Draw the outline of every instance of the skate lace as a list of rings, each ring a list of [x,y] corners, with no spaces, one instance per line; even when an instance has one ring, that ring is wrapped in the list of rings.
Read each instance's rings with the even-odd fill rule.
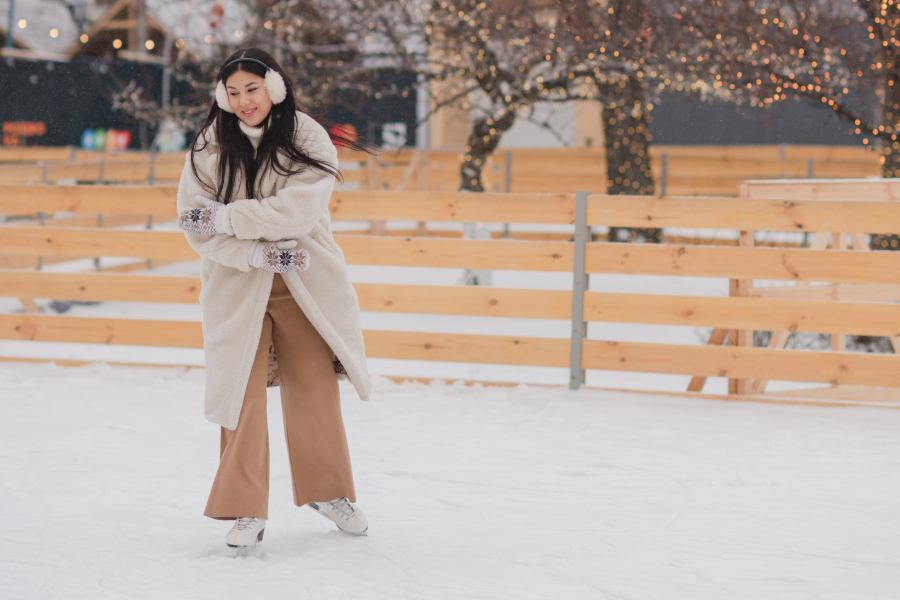
[[[249,529],[253,527],[256,523],[258,519],[255,517],[248,518],[238,518],[237,521],[236,528],[241,531]]]
[[[347,499],[342,497],[329,503],[343,519],[348,519],[353,516],[354,510]]]

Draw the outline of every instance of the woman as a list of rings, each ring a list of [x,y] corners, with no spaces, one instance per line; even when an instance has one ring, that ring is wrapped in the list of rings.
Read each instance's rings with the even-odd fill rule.
[[[262,540],[268,512],[269,455],[266,416],[266,387],[278,375],[295,505],[307,505],[334,521],[343,532],[360,535],[367,533],[367,518],[357,506],[346,437],[340,409],[338,378],[349,378],[361,400],[368,400],[370,387],[356,293],[348,277],[343,253],[332,237],[328,205],[338,172],[337,151],[324,127],[296,108],[291,82],[273,58],[262,50],[247,47],[229,56],[219,71],[214,102],[188,153],[177,192],[178,221],[189,243],[201,257],[201,305],[206,369],[205,416],[220,427],[220,462],[203,515],[235,521],[225,540],[229,547],[249,547]]]

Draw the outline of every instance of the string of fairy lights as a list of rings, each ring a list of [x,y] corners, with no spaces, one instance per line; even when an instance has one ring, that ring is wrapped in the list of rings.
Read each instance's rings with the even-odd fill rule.
[[[210,28],[214,31],[218,29],[224,12],[224,6],[218,2],[213,2],[210,9],[210,17],[209,22]],[[103,36],[103,43],[108,44],[111,49],[116,50],[131,49],[135,48],[127,48],[129,42],[120,35],[115,35],[110,39],[106,39],[110,36]],[[47,36],[52,39],[58,39],[62,35],[61,26],[41,24],[46,30]],[[27,30],[31,25],[26,17],[15,19],[15,27],[19,30]],[[82,45],[86,45],[92,41],[91,35],[83,30],[78,36],[78,40]],[[157,40],[147,39],[143,45],[146,51],[158,50]],[[206,44],[210,45],[216,43],[216,36],[208,32],[199,40]],[[231,32],[236,43],[244,37],[245,31],[239,28]],[[187,41],[182,37],[177,37],[173,43],[178,50],[185,48]],[[123,26],[120,31],[125,32],[126,28]],[[134,10],[133,6],[129,9]]]
[[[649,155],[651,114],[662,93],[683,92],[768,106],[790,98],[803,98],[826,107],[846,121],[863,146],[880,146],[884,175],[900,174],[898,66],[898,0],[808,0],[798,3],[758,0],[711,2],[703,0],[527,0],[437,0],[428,3],[399,0],[337,0],[327,3],[275,0],[266,4],[267,16],[234,32],[234,42],[247,43],[273,35],[289,52],[309,86],[301,90],[314,105],[344,85],[364,93],[360,51],[348,49],[376,37],[386,42],[381,61],[418,70],[439,89],[432,98],[432,105],[453,104],[476,115],[478,136],[470,139],[464,158],[476,179],[484,163],[485,154],[505,132],[506,114],[517,114],[539,102],[597,99],[604,105],[603,123],[608,141],[610,187],[631,193],[653,191]],[[879,110],[872,114],[853,106],[866,90],[873,90]],[[382,96],[415,94],[411,87],[378,91]],[[418,56],[397,39],[416,35]],[[217,26],[224,9],[216,1],[210,23]],[[117,50],[126,43],[120,36],[108,42]],[[147,39],[145,49],[158,51],[157,42]],[[27,19],[19,19],[19,27],[28,27]],[[49,35],[60,36],[58,26]],[[81,43],[91,41],[83,32]]]
[[[807,10],[798,9],[797,4],[752,0],[740,3],[695,3],[695,15],[723,24],[715,39],[714,50],[724,50],[712,85],[745,92],[753,104],[767,106],[789,98],[801,98],[818,104],[833,111],[844,120],[863,145],[871,147],[877,139],[881,147],[883,176],[900,176],[900,140],[897,135],[900,106],[897,57],[900,52],[900,11],[897,0],[842,2],[822,0],[800,4]],[[873,96],[879,110],[873,112],[858,108],[860,96],[868,93]]]

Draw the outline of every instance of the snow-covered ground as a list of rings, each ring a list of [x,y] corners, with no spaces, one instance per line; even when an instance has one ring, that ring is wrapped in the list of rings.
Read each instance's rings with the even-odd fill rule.
[[[365,404],[342,382],[345,413],[359,500],[371,519],[369,537],[347,537],[308,508],[293,507],[277,390],[270,390],[271,489],[270,518],[264,542],[247,556],[234,558],[222,542],[229,525],[201,516],[218,457],[219,429],[202,417],[203,372],[198,370],[0,363],[0,599],[390,598],[467,599],[896,599],[900,588],[900,411],[878,408],[821,408],[713,401],[531,386],[492,388],[394,383],[375,376],[373,400]]]

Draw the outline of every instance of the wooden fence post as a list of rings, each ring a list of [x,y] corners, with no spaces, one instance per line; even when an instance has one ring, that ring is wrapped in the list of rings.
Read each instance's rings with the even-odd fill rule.
[[[668,192],[668,152],[662,151],[660,158],[660,173],[659,196],[665,197]]]
[[[729,279],[729,296],[734,297],[747,297],[752,280],[740,279]],[[730,344],[735,346],[744,347],[753,345],[753,330],[734,330],[730,338]],[[751,381],[746,379],[739,379],[729,378],[728,389],[728,394],[748,394],[751,390]],[[754,246],[754,232],[742,230],[739,235],[739,247]]]
[[[104,217],[103,213],[98,213],[97,218],[97,227],[102,229],[104,222]],[[101,261],[100,257],[94,257],[93,260],[94,267],[97,271],[101,270]]]
[[[42,211],[38,211],[36,214],[36,217],[40,226],[43,227],[46,225],[46,219],[47,215]],[[44,263],[44,258],[42,255],[37,257],[37,270],[42,270]]]
[[[152,151],[149,153],[148,160],[149,164],[148,169],[147,183],[150,185],[154,185],[157,179],[156,176],[156,166],[157,152]]]
[[[367,185],[369,190],[382,190],[379,174],[379,166],[374,155],[368,155],[366,159],[367,179]],[[380,235],[384,234],[385,226],[385,222],[380,220],[372,220],[369,224],[369,234],[374,235]]]
[[[426,153],[420,149],[416,149],[413,156],[416,162],[415,173],[416,184],[415,189],[420,192],[428,190],[428,169],[429,161]],[[428,235],[427,225],[427,221],[417,221],[416,229],[414,235],[419,236],[424,236]]]
[[[510,149],[506,149],[504,156],[504,184],[503,189],[505,193],[511,193],[512,175],[512,152]],[[503,223],[503,238],[510,238],[510,223]]]
[[[570,352],[570,366],[569,389],[577,389],[585,383],[585,371],[582,365],[583,341],[587,334],[587,325],[584,319],[584,296],[589,284],[589,276],[586,272],[586,247],[590,232],[586,216],[589,191],[578,191],[576,195],[574,249],[573,247],[573,277]]]

